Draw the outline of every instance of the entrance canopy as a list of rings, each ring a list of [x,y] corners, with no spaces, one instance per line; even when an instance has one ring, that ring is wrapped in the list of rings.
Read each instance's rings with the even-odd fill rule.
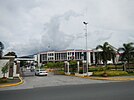
[[[19,57],[14,60],[18,61],[34,61],[35,60],[34,57],[24,56],[23,57]]]

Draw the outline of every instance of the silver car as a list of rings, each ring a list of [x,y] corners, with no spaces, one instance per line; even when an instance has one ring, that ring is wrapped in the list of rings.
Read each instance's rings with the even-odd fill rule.
[[[48,72],[44,70],[40,69],[36,70],[35,71],[35,75],[38,76],[36,75],[43,76],[47,76],[48,74]]]

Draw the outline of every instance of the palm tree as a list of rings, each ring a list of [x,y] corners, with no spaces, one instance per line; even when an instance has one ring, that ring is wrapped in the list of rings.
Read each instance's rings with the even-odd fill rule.
[[[2,57],[2,53],[3,53],[4,46],[2,42],[0,42],[0,59]]]
[[[131,42],[126,44],[124,42],[123,47],[118,49],[118,52],[122,52],[121,60],[123,61],[127,61],[128,67],[130,70],[129,65],[130,61],[134,59],[133,58],[131,54],[132,54],[133,51],[134,53],[134,46],[133,48],[134,43]]]
[[[106,42],[102,45],[98,45],[96,48],[96,49],[100,49],[103,51],[99,53],[99,56],[101,56],[101,58],[105,66],[107,66],[107,61],[113,59],[113,64],[114,62],[114,61],[116,54],[115,50],[111,47],[112,46],[108,44],[110,43]]]

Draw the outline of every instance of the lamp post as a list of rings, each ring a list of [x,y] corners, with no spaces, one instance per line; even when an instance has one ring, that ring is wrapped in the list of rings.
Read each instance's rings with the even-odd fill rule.
[[[87,27],[88,23],[87,22],[83,22],[83,23],[85,26],[85,32],[86,44],[86,63],[87,73],[87,77],[88,75],[88,63],[87,50]]]

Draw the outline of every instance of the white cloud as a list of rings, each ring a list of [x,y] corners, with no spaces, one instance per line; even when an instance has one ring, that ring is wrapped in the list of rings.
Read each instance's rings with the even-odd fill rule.
[[[16,52],[20,55],[31,54],[40,51],[47,50],[49,45],[51,49],[58,49],[75,48],[79,49],[80,48],[85,48],[84,28],[83,21],[88,21],[88,48],[93,48],[97,45],[107,41],[114,45],[118,47],[122,45],[122,43],[127,42],[133,41],[134,37],[133,33],[134,31],[134,27],[133,29],[134,23],[134,5],[133,7],[134,1],[132,0],[76,0],[22,0],[0,0],[0,41],[4,42],[5,46],[5,53],[12,50]]]

